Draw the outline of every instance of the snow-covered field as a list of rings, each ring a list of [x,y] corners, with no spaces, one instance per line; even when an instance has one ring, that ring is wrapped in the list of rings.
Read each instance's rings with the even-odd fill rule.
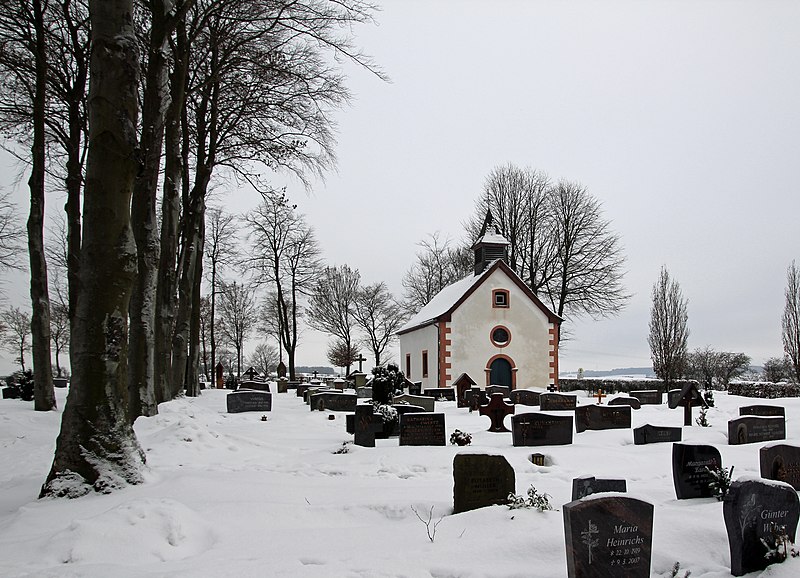
[[[453,516],[452,458],[462,447],[399,447],[397,438],[377,441],[377,448],[349,447],[348,453],[335,453],[349,440],[343,413],[313,412],[292,392],[273,395],[273,410],[263,422],[260,413],[225,414],[225,390],[206,390],[200,397],[161,404],[159,416],[139,419],[134,426],[147,456],[147,483],[107,495],[91,495],[75,500],[36,500],[37,495],[51,462],[61,412],[35,413],[30,402],[0,400],[0,576],[178,577],[271,576],[314,577],[566,577],[566,559],[561,506],[570,500],[572,478],[583,475],[627,479],[629,495],[654,503],[652,576],[669,576],[676,561],[695,578],[729,577],[729,551],[721,504],[714,499],[676,500],[671,476],[671,443],[634,446],[630,430],[589,431],[575,435],[572,446],[513,448],[510,433],[488,433],[489,419],[456,407],[454,402],[437,402],[437,411],[445,412],[448,435],[456,428],[473,434],[472,450],[504,454],[516,472],[516,492],[523,495],[531,484],[550,495],[558,511],[512,510],[498,505]],[[738,416],[738,407],[760,401],[718,394],[708,417],[713,427],[685,427],[683,442],[713,444],[720,449],[725,467],[735,466],[735,477],[758,475],[758,444],[727,446],[727,419]],[[634,425],[682,426],[682,410],[650,405],[632,413]],[[800,444],[800,399],[765,401],[787,405],[787,443]],[[751,576],[800,577],[800,559],[792,559]],[[426,515],[432,506],[434,522],[444,516],[431,543],[411,507]],[[552,466],[538,467],[527,460],[534,450],[552,457]],[[64,391],[58,390],[60,408],[64,405]]]

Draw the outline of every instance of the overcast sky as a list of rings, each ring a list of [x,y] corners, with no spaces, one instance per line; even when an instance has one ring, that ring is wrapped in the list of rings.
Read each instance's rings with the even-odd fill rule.
[[[588,319],[569,323],[573,337],[561,349],[561,369],[567,371],[650,365],[647,335],[652,286],[662,266],[678,281],[689,304],[690,346],[745,352],[759,365],[767,357],[782,355],[780,323],[788,265],[800,256],[800,71],[800,2],[750,1],[593,2],[383,0],[377,26],[357,27],[358,43],[392,79],[388,84],[363,69],[344,65],[354,102],[338,113],[338,171],[306,193],[298,183],[288,180],[289,194],[315,228],[328,262],[358,267],[365,282],[385,281],[399,295],[403,273],[412,265],[419,240],[436,231],[458,240],[491,168],[508,162],[546,172],[551,178],[578,181],[602,202],[604,213],[621,239],[627,258],[624,286],[634,297],[618,317],[599,321]],[[324,356],[326,337],[310,331],[303,335],[298,364],[328,364]],[[254,193],[238,192],[224,201],[229,209],[244,210],[258,202]],[[12,299],[27,296],[27,287],[5,287]],[[63,200],[53,197],[50,203],[60,209]]]

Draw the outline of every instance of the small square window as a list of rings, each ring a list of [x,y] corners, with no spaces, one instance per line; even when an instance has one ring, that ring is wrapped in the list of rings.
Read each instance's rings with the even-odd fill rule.
[[[509,307],[509,296],[508,291],[504,290],[493,290],[493,307],[498,308],[504,308]]]

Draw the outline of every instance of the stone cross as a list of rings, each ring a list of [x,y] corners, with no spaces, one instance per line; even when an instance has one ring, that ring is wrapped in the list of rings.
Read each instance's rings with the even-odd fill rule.
[[[356,360],[359,364],[359,372],[362,373],[363,371],[362,365],[364,361],[368,361],[367,360],[363,355],[359,353],[359,355],[353,359],[354,363]]]
[[[249,380],[253,380],[257,374],[257,372],[254,367],[251,366],[245,373],[244,371],[244,376]]]
[[[491,421],[491,426],[488,431],[497,433],[510,431],[504,426],[503,421],[506,416],[515,413],[515,406],[506,404],[503,398],[503,394],[499,392],[492,394],[490,402],[486,405],[478,407],[480,415],[490,417]]]
[[[356,407],[354,425],[354,444],[365,447],[375,447],[375,433],[379,432],[383,430],[383,420],[381,416],[374,414],[372,405],[360,405]]]
[[[605,396],[602,389],[598,389],[596,394],[592,397],[596,397],[598,400],[598,404],[602,404],[602,399],[607,396]]]

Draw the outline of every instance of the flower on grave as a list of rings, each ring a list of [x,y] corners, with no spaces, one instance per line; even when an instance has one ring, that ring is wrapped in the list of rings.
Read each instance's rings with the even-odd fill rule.
[[[456,429],[450,436],[450,443],[453,445],[463,446],[470,445],[472,440],[471,434]]]

